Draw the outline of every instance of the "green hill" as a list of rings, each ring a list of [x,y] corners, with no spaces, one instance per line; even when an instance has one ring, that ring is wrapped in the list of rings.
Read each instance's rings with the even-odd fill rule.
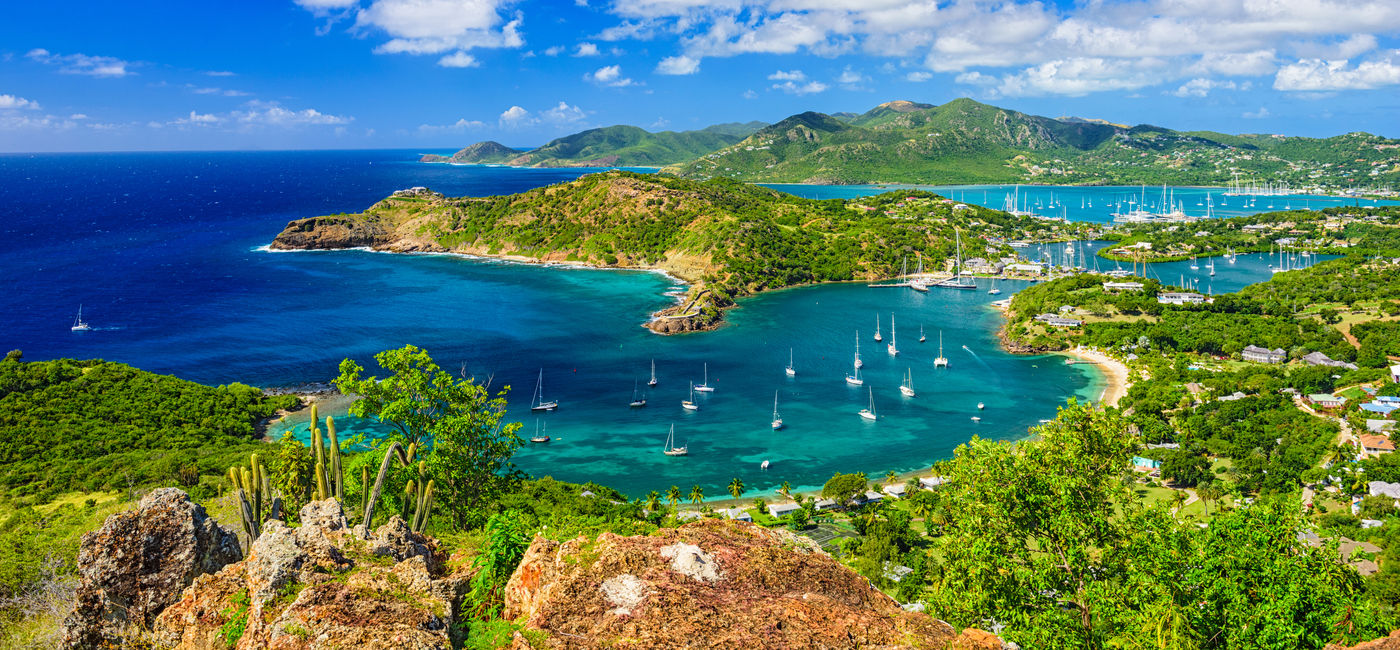
[[[1205,131],[1183,132],[1151,125],[1127,127],[1098,119],[1041,117],[992,106],[964,98],[939,106],[903,101],[886,102],[861,115],[805,112],[785,119],[734,144],[667,170],[697,179],[725,177],[752,182],[863,183],[968,183],[1131,184],[1138,183],[1225,184],[1234,179],[1292,185],[1381,186],[1400,182],[1400,141],[1358,132],[1324,139],[1267,135],[1227,135]]]
[[[449,157],[430,155],[421,157],[422,162],[488,163],[538,167],[621,166],[660,166],[684,162],[736,143],[763,127],[761,122],[736,123],[715,124],[702,130],[650,132],[635,126],[619,125],[593,129],[555,139],[540,147],[527,151],[513,150],[491,141],[474,144]]]

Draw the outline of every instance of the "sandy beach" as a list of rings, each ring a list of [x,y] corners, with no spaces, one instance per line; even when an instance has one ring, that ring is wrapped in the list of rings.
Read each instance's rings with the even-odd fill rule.
[[[1072,358],[1077,363],[1091,363],[1097,365],[1102,371],[1108,386],[1099,401],[1106,406],[1116,406],[1121,398],[1125,396],[1127,391],[1131,384],[1127,367],[1121,362],[1097,350],[1080,347],[1058,353]]]

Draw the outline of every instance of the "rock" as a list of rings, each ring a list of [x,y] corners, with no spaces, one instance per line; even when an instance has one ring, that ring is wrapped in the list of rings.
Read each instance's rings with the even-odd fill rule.
[[[982,637],[959,636],[949,625],[921,613],[907,612],[857,574],[837,562],[805,538],[740,522],[704,520],[647,536],[622,537],[606,533],[591,541],[581,538],[560,543],[536,537],[506,587],[504,619],[524,621],[524,634],[516,637],[515,647],[549,648],[589,648],[609,645],[632,648],[747,648],[770,647],[797,648],[1002,648],[1001,641],[989,633]],[[980,643],[995,638],[995,647]]]
[[[162,611],[179,599],[182,591],[200,576],[213,573],[243,558],[235,532],[216,523],[180,489],[167,488],[154,491],[142,499],[134,510],[111,515],[100,529],[83,535],[77,563],[80,580],[74,610],[64,622],[64,645],[69,648],[89,648],[118,643],[134,630],[148,629]]]
[[[1394,630],[1389,636],[1362,643],[1352,646],[1346,646],[1339,644],[1330,644],[1324,647],[1324,650],[1400,650],[1400,630]]]
[[[379,246],[389,241],[392,236],[387,225],[378,220],[359,216],[341,216],[337,215],[306,218],[292,221],[274,239],[269,248],[279,250],[335,249]]]
[[[411,531],[403,520],[395,516],[364,540],[361,529],[352,529],[335,499],[309,503],[300,513],[302,525],[294,528],[277,521],[268,522],[246,560],[199,579],[154,622],[155,639],[166,646],[188,649],[342,647],[389,648],[396,650],[451,648],[449,632],[470,575],[445,575],[436,541]],[[230,630],[240,630],[236,637],[229,638]]]

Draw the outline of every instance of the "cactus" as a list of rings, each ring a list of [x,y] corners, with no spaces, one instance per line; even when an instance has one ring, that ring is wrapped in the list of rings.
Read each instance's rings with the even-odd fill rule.
[[[419,462],[419,477],[417,481],[409,480],[404,490],[403,509],[403,519],[408,522],[412,531],[421,533],[428,520],[435,487],[435,482],[426,478],[426,462]]]
[[[419,498],[417,510],[411,528],[413,531],[421,534],[425,528],[430,516],[430,510],[433,503],[435,484],[434,480],[429,480],[422,492]]]
[[[332,459],[329,465],[330,473],[327,479],[328,487],[334,494],[335,498],[343,504],[344,500],[343,483],[343,472],[340,446],[333,417],[327,416],[326,420],[327,435],[329,446],[328,453]]]
[[[372,488],[366,501],[363,520],[364,528],[364,534],[368,537],[373,521],[374,511],[382,493],[384,479],[392,461],[397,460],[402,467],[411,467],[417,450],[416,443],[409,445],[407,451],[396,441],[389,444]]]
[[[369,479],[369,470],[367,465],[361,465],[361,500],[359,510],[360,514],[364,512],[366,507],[370,490]]]
[[[229,467],[228,476],[235,490],[244,531],[248,536],[250,543],[254,541],[260,536],[264,521],[263,517],[264,501],[268,500],[270,518],[281,518],[281,502],[279,497],[273,494],[270,480],[262,463],[257,454],[251,454],[249,467]]]

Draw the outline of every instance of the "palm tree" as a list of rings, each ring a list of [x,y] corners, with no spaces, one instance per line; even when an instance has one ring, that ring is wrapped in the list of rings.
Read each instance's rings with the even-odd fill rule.
[[[651,511],[656,511],[658,508],[660,499],[660,495],[657,491],[653,490],[646,495],[645,504],[647,509]]]
[[[1349,444],[1340,444],[1330,451],[1328,459],[1329,464],[1335,465],[1353,460],[1356,455],[1356,451],[1354,447]]]
[[[1215,501],[1223,496],[1223,492],[1218,485],[1213,481],[1200,484],[1196,487],[1197,496],[1202,500],[1206,515],[1209,516],[1209,509],[1211,502]]]
[[[895,484],[898,480],[898,475],[895,471],[891,470],[885,474],[885,484],[886,486]]]
[[[786,480],[782,482],[778,491],[785,496],[791,498],[790,494],[791,492],[791,484]]]
[[[694,504],[700,504],[704,499],[703,489],[698,485],[693,485],[689,495],[689,500]]]
[[[666,499],[672,507],[676,506],[681,500],[681,491],[677,486],[673,485],[666,491]]]
[[[729,493],[736,499],[738,499],[744,491],[745,486],[742,480],[736,477],[737,478],[732,479],[728,486]]]
[[[1172,498],[1172,514],[1174,518],[1178,518],[1187,498],[1186,492],[1183,490],[1174,490]]]

